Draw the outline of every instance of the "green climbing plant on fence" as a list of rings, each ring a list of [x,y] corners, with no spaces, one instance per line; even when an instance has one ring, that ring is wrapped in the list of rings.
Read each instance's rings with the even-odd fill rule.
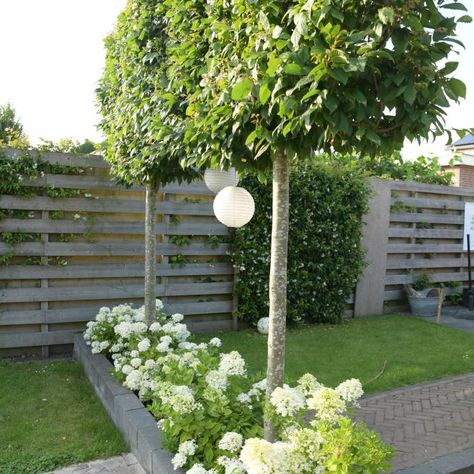
[[[293,321],[334,322],[340,320],[347,306],[346,301],[350,296],[364,265],[364,255],[361,245],[361,227],[362,217],[367,210],[368,184],[361,175],[342,167],[332,168],[323,164],[304,164],[293,167],[291,178],[293,184],[290,194],[290,215],[288,283],[288,320]],[[256,208],[255,215],[249,224],[233,232],[231,243],[232,259],[239,273],[236,291],[239,299],[239,317],[254,325],[259,318],[267,316],[268,274],[270,259],[271,213],[271,183],[262,184],[254,178],[246,177],[241,184],[255,197]]]

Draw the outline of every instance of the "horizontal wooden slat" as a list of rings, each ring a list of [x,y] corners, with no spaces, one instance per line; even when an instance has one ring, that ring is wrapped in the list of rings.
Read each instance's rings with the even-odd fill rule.
[[[462,253],[462,243],[458,244],[388,244],[388,254],[407,253]]]
[[[144,277],[144,263],[140,264],[102,264],[86,265],[86,264],[67,266],[13,265],[0,267],[0,280],[31,279],[72,279],[95,278],[117,278],[140,277]],[[233,269],[230,264],[220,263],[206,263],[200,264],[192,263],[181,267],[168,264],[157,264],[157,276],[175,276],[228,275],[233,273]]]
[[[66,166],[92,168],[109,168],[109,166],[100,155],[53,152],[39,152],[35,150],[30,150],[29,153],[31,156],[40,158],[43,161],[53,164],[58,164]],[[11,148],[4,148],[0,150],[11,158],[21,155],[23,151]]]
[[[399,290],[393,290],[385,291],[384,294],[384,301],[391,301],[402,300],[407,301],[407,296],[405,292],[401,289]],[[460,289],[450,288],[446,288],[445,291],[445,295],[450,295],[455,293],[459,293]]]
[[[392,198],[392,205],[396,205],[401,202],[407,205],[419,208],[434,209],[459,210],[464,210],[464,201],[445,200],[439,199],[419,198],[415,198],[403,196],[399,196],[401,197]]]
[[[443,258],[437,256],[436,258],[426,259],[420,259],[422,258],[414,259],[409,258],[401,259],[387,259],[387,269],[420,269],[443,268],[459,268],[467,266],[467,258],[464,257],[460,258]]]
[[[5,325],[52,324],[83,322],[93,319],[102,305],[94,307],[81,307],[70,309],[30,310],[5,311],[0,313],[0,326]],[[234,302],[230,301],[221,301],[201,302],[197,301],[189,302],[169,303],[165,304],[165,311],[171,314],[175,312],[179,312],[187,316],[209,314],[222,314],[232,312]]]
[[[24,198],[6,195],[0,196],[0,208],[19,210],[64,211],[81,213],[82,212],[119,213],[144,213],[145,207],[144,201],[138,200],[115,199],[105,198],[96,199],[92,198],[67,198],[55,199],[46,197],[36,196],[33,198]],[[157,214],[168,214],[210,216],[214,215],[211,202],[195,203],[168,201],[161,201],[157,203]]]
[[[94,286],[74,286],[73,288],[65,287],[29,288],[0,289],[0,300],[4,303],[20,303],[25,301],[32,302],[61,301],[73,301],[94,300],[120,299],[124,301],[131,298],[139,298],[143,297],[143,285],[117,284],[113,286],[98,285]],[[170,283],[166,285],[156,285],[157,297],[166,296],[203,295],[228,294],[233,292],[233,282],[214,282],[210,283]]]
[[[26,333],[28,332],[13,333],[6,333],[0,334],[0,349],[10,348],[25,347],[44,346],[49,345],[68,344],[72,343],[74,336],[82,330],[71,330],[67,331],[36,332]]]
[[[98,234],[123,234],[144,235],[144,220],[119,222],[98,220],[98,222],[90,223],[81,219],[74,220],[36,219],[6,219],[0,222],[0,230],[3,232],[18,232],[47,233],[51,234],[58,233],[66,233],[81,234],[85,233]],[[227,227],[219,223],[211,222],[200,222],[198,223],[190,223],[168,224],[160,223],[156,225],[156,234],[179,235],[228,235],[229,232]]]
[[[461,187],[426,184],[418,182],[408,181],[391,181],[391,187],[392,191],[411,191],[424,193],[431,194],[452,195],[464,197],[474,197],[474,191],[472,187]]]
[[[127,187],[116,184],[111,177],[107,176],[71,175],[46,174],[34,180],[26,180],[22,183],[26,186],[36,187],[47,186],[59,188],[90,190],[111,190],[123,192],[144,192],[144,187],[138,185]],[[191,183],[172,183],[161,188],[160,191],[169,194],[178,194],[201,195],[209,196],[215,194],[206,187],[203,181],[196,181]]]
[[[438,239],[463,239],[463,231],[454,229],[426,229],[402,228],[390,227],[388,231],[388,237],[411,238]]]
[[[447,282],[456,281],[462,282],[467,281],[468,277],[468,272],[452,272],[450,273],[430,273],[431,280],[435,283]],[[411,284],[417,279],[417,275],[404,274],[402,275],[387,275],[385,278],[385,282],[387,285],[402,284]]]
[[[461,215],[439,214],[417,213],[391,213],[390,216],[390,222],[406,222],[413,223],[426,222],[434,224],[457,224],[462,225],[464,221],[464,217]]]
[[[17,256],[123,256],[140,256],[144,255],[144,244],[122,243],[57,243],[53,242],[49,243],[37,243],[21,243],[14,247],[14,254]],[[199,243],[193,243],[185,246],[179,246],[171,244],[157,244],[156,251],[158,255],[173,255],[180,254],[188,256],[210,255],[208,256],[225,255],[229,252],[229,244],[220,244],[216,246],[212,246]],[[0,243],[0,255],[6,253],[11,247],[6,244]]]

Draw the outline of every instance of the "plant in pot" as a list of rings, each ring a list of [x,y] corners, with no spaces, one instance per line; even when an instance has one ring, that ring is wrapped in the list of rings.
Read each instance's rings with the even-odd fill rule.
[[[439,288],[434,288],[431,278],[427,273],[421,273],[414,281],[412,285],[405,285],[405,290],[407,294],[411,312],[413,314],[424,316],[435,316],[438,311],[438,307],[440,303],[441,293]]]

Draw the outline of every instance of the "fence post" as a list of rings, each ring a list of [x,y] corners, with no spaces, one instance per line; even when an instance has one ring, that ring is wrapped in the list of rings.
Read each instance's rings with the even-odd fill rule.
[[[391,181],[375,178],[370,178],[370,186],[372,193],[369,199],[369,212],[363,217],[362,238],[362,245],[366,253],[366,267],[356,287],[354,307],[354,316],[359,316],[383,313],[385,280],[387,257],[388,233],[390,218],[391,196]]]

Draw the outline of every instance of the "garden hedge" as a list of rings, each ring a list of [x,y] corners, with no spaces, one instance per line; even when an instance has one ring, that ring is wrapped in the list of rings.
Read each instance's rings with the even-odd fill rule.
[[[361,244],[362,217],[366,213],[369,191],[367,180],[355,171],[345,167],[332,167],[319,163],[305,163],[293,167],[290,178],[290,220],[288,266],[288,320],[294,322],[300,321],[330,323],[340,321],[347,306],[347,302],[364,267],[364,254]],[[271,220],[271,182],[263,184],[253,177],[245,177],[240,185],[249,191],[255,199],[255,215],[249,224],[232,232],[231,257],[239,275],[236,289],[239,303],[239,317],[253,325],[262,317],[268,316],[268,279],[270,260]]]

